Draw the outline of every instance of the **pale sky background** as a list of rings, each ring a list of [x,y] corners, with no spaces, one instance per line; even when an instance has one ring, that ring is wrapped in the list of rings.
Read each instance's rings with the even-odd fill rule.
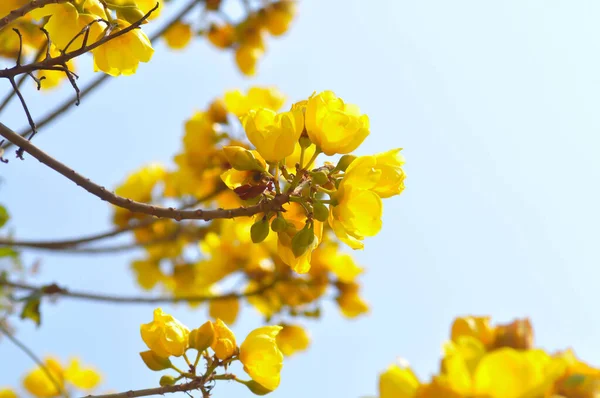
[[[201,40],[182,53],[168,53],[161,43],[153,60],[132,77],[122,77],[82,100],[82,105],[44,131],[33,141],[42,149],[99,183],[115,187],[129,172],[150,161],[168,161],[180,147],[183,121],[226,89],[275,84],[295,102],[318,90],[331,89],[348,102],[358,104],[371,118],[371,134],[359,152],[365,155],[403,146],[407,162],[406,192],[385,202],[383,231],[355,256],[367,269],[362,288],[373,309],[370,315],[352,321],[342,318],[333,302],[326,305],[321,323],[308,323],[314,340],[308,352],[286,360],[281,385],[271,397],[356,397],[375,394],[378,374],[399,356],[406,358],[425,380],[436,369],[452,318],[465,314],[489,314],[501,322],[528,315],[533,320],[537,345],[552,350],[573,347],[582,358],[600,366],[599,262],[600,188],[599,131],[600,77],[600,5],[597,1],[513,0],[491,1],[431,0],[415,1],[303,0],[297,21],[286,37],[269,40],[269,52],[256,79],[248,80],[237,73],[230,54],[217,51]],[[127,390],[156,386],[160,375],[145,368],[137,353],[145,348],[139,334],[139,324],[151,321],[153,306],[91,304],[65,299],[43,306],[44,325],[38,331],[31,323],[17,322],[18,336],[39,354],[77,355],[101,369],[106,379],[101,390]],[[109,228],[111,211],[107,205],[30,157],[18,162],[10,152],[10,165],[0,165],[0,201],[8,206],[17,237],[26,239],[76,236]],[[94,257],[52,255],[39,252],[25,256],[26,261],[42,260],[40,283],[55,281],[72,288],[122,293],[135,289],[127,255]],[[0,385],[16,385],[33,363],[5,340],[0,345]],[[40,116],[58,98],[72,93],[67,89],[51,94],[25,93],[35,114]],[[165,308],[192,328],[206,321],[206,312],[179,306]],[[247,307],[233,330],[241,337],[260,323],[253,309]],[[18,130],[26,123],[20,108],[14,106],[0,117],[4,123]],[[241,385],[218,383],[215,397],[251,396]],[[94,75],[87,63],[79,63],[83,80]]]

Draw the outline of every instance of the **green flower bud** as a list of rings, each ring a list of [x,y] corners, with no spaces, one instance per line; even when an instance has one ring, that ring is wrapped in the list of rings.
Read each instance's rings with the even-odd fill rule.
[[[271,223],[271,227],[272,231],[277,233],[285,231],[287,227],[287,223],[285,219],[279,214],[278,215]]]
[[[336,164],[335,170],[346,171],[346,170],[351,163],[357,158],[357,156],[348,154],[346,154],[341,157],[337,165]]]
[[[329,181],[328,174],[323,171],[319,171],[315,172],[311,172],[311,174],[312,182],[319,185],[324,185],[328,183]]]
[[[307,148],[311,145],[313,144],[307,135],[301,135],[299,139],[299,143],[301,147],[306,149]]]
[[[160,386],[170,386],[175,384],[177,380],[175,377],[168,375],[163,375],[160,379]]]
[[[254,243],[259,243],[263,241],[267,238],[270,229],[268,220],[264,217],[252,225],[251,230],[251,238]]]
[[[172,364],[169,358],[165,358],[161,357],[154,352],[150,350],[148,351],[140,352],[140,356],[146,365],[150,370],[157,371],[168,369],[172,367]]]
[[[315,238],[314,233],[314,229],[311,225],[309,228],[308,223],[304,228],[295,235],[292,239],[291,246],[292,244],[292,251],[295,257],[297,258],[303,255],[310,247],[313,243]]]
[[[261,171],[265,170],[266,164],[265,164],[255,157],[254,153],[251,151],[239,146],[226,146],[222,148],[228,161],[235,170],[242,171],[250,171],[254,170]]]
[[[326,205],[321,202],[317,201],[316,200],[313,204],[313,215],[316,220],[323,222],[327,221],[329,215],[329,211]]]

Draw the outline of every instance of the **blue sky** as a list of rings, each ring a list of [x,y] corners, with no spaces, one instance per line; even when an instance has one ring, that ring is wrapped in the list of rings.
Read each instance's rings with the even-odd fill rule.
[[[441,346],[453,317],[464,314],[488,314],[502,322],[527,315],[533,320],[537,344],[551,350],[573,347],[582,358],[600,366],[600,319],[595,310],[598,301],[600,200],[599,120],[596,109],[600,101],[600,4],[592,1],[517,0],[491,1],[394,1],[303,0],[297,21],[287,37],[271,40],[257,78],[249,81],[237,72],[230,57],[199,41],[181,53],[169,53],[161,43],[151,64],[141,66],[136,76],[120,78],[84,99],[80,107],[42,132],[35,141],[42,149],[99,183],[115,187],[129,171],[151,161],[168,161],[180,147],[183,121],[226,89],[275,84],[294,101],[328,88],[349,102],[358,104],[371,118],[371,135],[359,151],[365,155],[403,146],[408,177],[404,194],[385,202],[384,228],[355,258],[366,267],[363,293],[372,306],[371,315],[350,322],[340,316],[333,303],[326,306],[323,322],[308,324],[314,341],[309,351],[286,361],[282,384],[272,397],[338,396],[355,397],[376,393],[377,374],[398,356],[406,358],[424,379],[437,369]],[[151,320],[152,306],[114,306],[62,300],[43,306],[44,326],[38,330],[26,323],[18,323],[19,336],[40,354],[78,355],[103,370],[106,389],[123,390],[154,386],[159,376],[144,367],[137,354],[144,346],[139,336],[139,324]],[[108,228],[111,210],[102,202],[29,157],[1,167],[0,201],[10,209],[17,236],[24,238],[71,237]],[[127,263],[134,254],[91,258],[33,253],[24,258],[43,261],[39,282],[56,281],[68,286],[97,291],[128,292],[135,288]],[[0,343],[0,358],[9,358],[10,366],[0,373],[0,385],[15,385],[32,363],[9,343]],[[72,94],[67,88],[51,94],[26,93],[35,114],[40,116],[59,97]],[[190,327],[202,324],[207,313],[180,306],[167,308]],[[247,308],[234,330],[240,337],[260,323],[252,310]],[[15,105],[2,115],[2,122],[18,130],[26,120]],[[215,396],[236,396],[247,393],[234,384],[217,387]],[[81,62],[80,73],[88,78],[93,74],[88,62]]]

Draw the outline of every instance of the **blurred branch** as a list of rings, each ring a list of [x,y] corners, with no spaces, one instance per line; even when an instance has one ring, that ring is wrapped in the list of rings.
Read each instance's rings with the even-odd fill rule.
[[[160,220],[151,216],[142,220],[137,221],[128,226],[116,228],[108,231],[78,238],[61,240],[45,241],[20,241],[9,238],[0,238],[0,247],[5,246],[20,248],[28,248],[46,250],[56,250],[67,251],[77,253],[94,253],[115,252],[128,250],[143,245],[149,245],[157,242],[155,241],[143,243],[136,242],[109,247],[89,248],[74,248],[80,245],[97,241],[116,236],[134,230],[147,227]],[[182,206],[182,209],[188,209],[202,203],[213,199],[219,194],[225,190],[226,186],[222,184],[211,193],[188,204]]]
[[[6,336],[10,340],[22,351],[34,361],[43,371],[49,379],[59,393],[66,398],[69,398],[65,391],[55,377],[49,370],[45,364],[37,357],[33,351],[20,341],[17,338],[1,325],[0,326],[0,332]]]
[[[0,30],[13,21],[36,9],[41,8],[47,5],[51,4],[55,4],[69,2],[73,0],[32,0],[23,6],[15,10],[13,10],[7,15],[0,19]],[[3,0],[1,1],[7,1]]]
[[[5,286],[23,290],[34,291],[38,291],[43,295],[50,296],[54,295],[79,299],[102,302],[128,304],[145,304],[178,303],[184,302],[191,303],[200,303],[210,301],[219,301],[228,299],[249,297],[259,295],[273,288],[281,279],[274,278],[272,281],[248,292],[233,292],[220,295],[199,295],[172,297],[151,297],[129,296],[118,296],[74,291],[61,287],[54,283],[42,286],[33,286],[33,285],[5,280],[0,279],[0,286]]]
[[[119,196],[78,173],[42,151],[26,139],[20,136],[0,122],[0,135],[12,142],[38,160],[99,198],[119,207],[123,208],[135,213],[141,213],[180,221],[186,219],[199,219],[207,221],[215,219],[231,218],[248,216],[271,211],[280,211],[283,204],[289,201],[291,192],[277,195],[271,200],[267,200],[253,206],[228,209],[202,210],[203,209],[189,210],[176,209],[172,207],[167,208],[139,202]]]
[[[153,43],[158,39],[171,27],[178,22],[194,8],[198,4],[204,0],[192,0],[178,13],[161,28],[150,37],[151,42]],[[53,121],[67,111],[75,103],[72,99],[68,99],[55,109],[39,120],[36,124],[38,130]],[[80,97],[82,97],[102,85],[105,81],[108,81],[111,76],[106,74],[103,74],[81,89]],[[23,137],[25,137],[33,131],[29,128],[27,128],[19,133]],[[11,141],[0,145],[0,147],[6,149],[12,145]]]

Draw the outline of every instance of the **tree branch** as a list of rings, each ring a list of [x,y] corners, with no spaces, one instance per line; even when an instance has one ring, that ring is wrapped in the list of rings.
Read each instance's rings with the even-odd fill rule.
[[[47,5],[51,4],[55,4],[69,2],[72,0],[32,0],[23,6],[15,10],[13,10],[7,15],[0,19],[0,30],[10,23],[19,18],[36,9],[41,8]]]
[[[248,292],[232,292],[220,295],[199,295],[172,297],[151,297],[129,296],[119,296],[73,291],[57,285],[56,283],[42,286],[35,286],[23,283],[9,281],[0,279],[0,286],[5,286],[23,290],[34,291],[38,291],[44,295],[50,296],[54,295],[98,302],[126,304],[166,304],[186,302],[189,303],[197,303],[226,300],[234,298],[244,298],[259,295],[273,288],[281,279],[274,278],[272,281]]]
[[[40,367],[60,394],[66,398],[68,398],[66,393],[54,376],[43,362],[43,361],[38,358],[35,353],[24,344],[15,337],[6,329],[0,324],[0,331],[30,358]]]
[[[83,398],[131,398],[155,395],[163,395],[167,393],[182,392],[190,391],[200,389],[205,382],[200,378],[184,384],[178,384],[170,386],[159,387],[139,390],[132,390],[120,393],[100,395],[89,395]]]
[[[72,249],[80,245],[97,241],[116,236],[133,230],[147,227],[160,220],[151,216],[142,220],[137,221],[127,226],[113,229],[109,231],[86,236],[78,238],[52,241],[20,241],[9,238],[0,238],[0,246],[7,246],[21,248],[27,248],[53,250],[60,250],[73,249],[69,251],[76,253],[96,253],[125,251],[138,246],[156,243],[155,241],[144,243],[133,242],[133,243],[109,247]],[[214,192],[183,206],[182,209],[188,209],[204,202],[212,200],[219,194],[224,191],[226,187],[222,183]]]
[[[99,198],[119,207],[123,208],[135,213],[141,213],[179,221],[187,219],[196,219],[208,221],[214,219],[231,218],[249,216],[270,211],[281,210],[282,204],[289,202],[290,192],[278,195],[274,199],[262,202],[256,205],[231,209],[201,210],[203,209],[189,210],[176,209],[172,207],[167,208],[139,202],[119,196],[109,191],[105,187],[98,185],[42,151],[26,139],[22,137],[0,122],[0,135],[18,146],[38,160]]]
[[[165,32],[182,18],[203,0],[192,0],[178,13],[167,23],[150,37],[151,42],[153,43],[162,36]],[[37,129],[40,129],[53,121],[67,111],[75,102],[69,99],[64,102],[54,110],[36,122]],[[80,96],[82,97],[99,87],[106,81],[108,81],[111,76],[106,74],[102,74],[81,90]],[[18,133],[23,137],[25,137],[32,132],[29,127]],[[10,141],[0,145],[1,148],[5,149],[9,148],[12,144]]]

